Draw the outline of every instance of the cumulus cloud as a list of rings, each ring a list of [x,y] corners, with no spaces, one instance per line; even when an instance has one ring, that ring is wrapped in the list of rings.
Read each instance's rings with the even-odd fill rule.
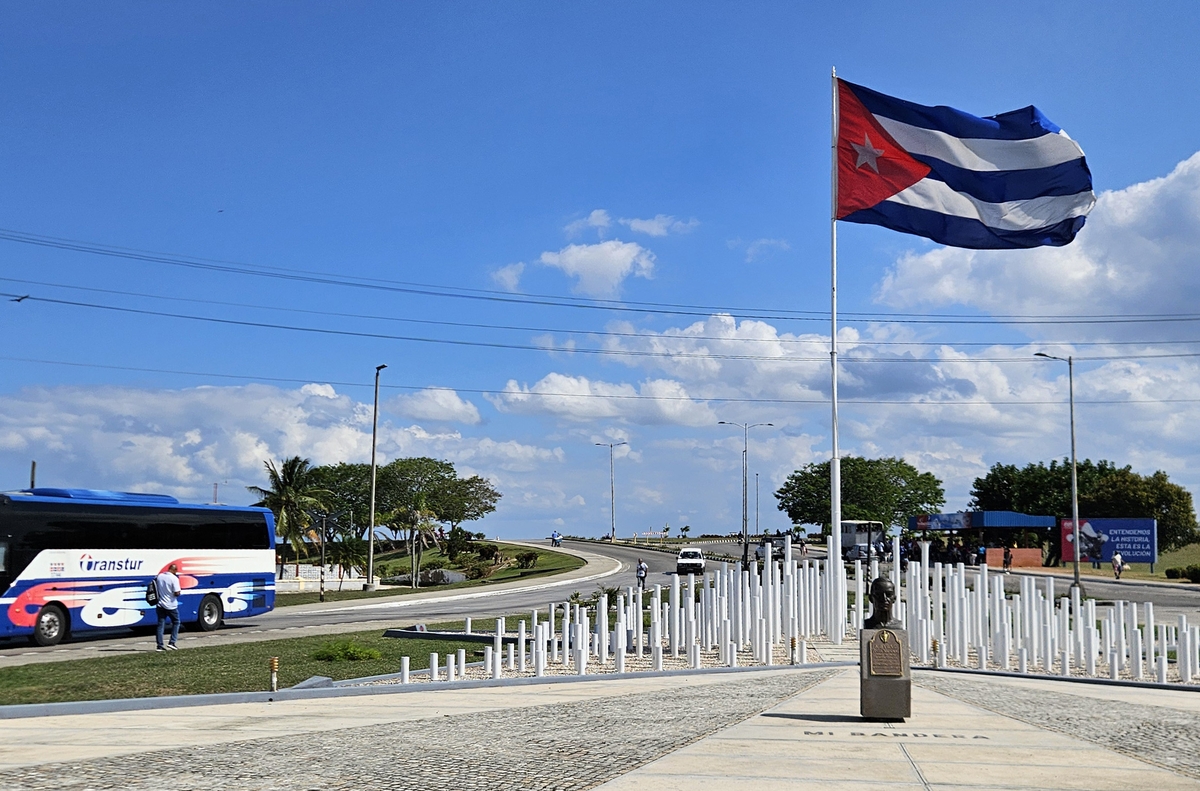
[[[569,238],[573,238],[589,229],[594,229],[602,235],[612,224],[611,218],[606,210],[596,208],[587,217],[575,220],[564,227],[564,231]]]
[[[1200,290],[1200,268],[1195,265],[1196,250],[1200,248],[1200,156],[1199,152],[1178,165],[1169,175],[1100,195],[1084,229],[1070,246],[1016,251],[980,251],[946,248],[906,254],[891,268],[877,289],[877,301],[898,308],[924,308],[951,305],[970,305],[992,313],[1066,314],[1098,317],[1135,313],[1192,313]],[[1070,327],[1071,335],[1110,338],[1126,330],[1145,337],[1147,328],[1103,322]],[[1154,327],[1155,337],[1194,332],[1189,326],[1164,324]],[[1060,331],[1050,328],[1032,331],[1052,336]]]
[[[672,233],[679,234],[689,233],[700,225],[699,221],[693,218],[685,222],[670,215],[660,214],[648,219],[622,218],[618,221],[633,231],[655,237],[662,237]]]
[[[66,387],[32,388],[0,396],[0,466],[7,469],[27,468],[29,458],[37,458],[41,484],[163,492],[189,499],[208,499],[213,481],[229,482],[232,502],[246,502],[243,485],[264,483],[263,461],[298,455],[320,464],[369,460],[372,408],[322,384],[288,390],[261,384],[235,387],[200,387],[175,390],[154,390],[112,386],[92,388]],[[386,420],[380,422],[378,447],[382,462],[401,456],[429,455],[462,464],[482,475],[514,481],[544,465],[560,465],[563,451],[506,439],[466,437],[456,431],[431,431],[418,425],[398,426]]]
[[[611,240],[589,245],[572,244],[556,252],[545,252],[540,256],[541,263],[561,270],[569,276],[576,279],[574,292],[596,297],[612,297],[617,295],[624,280],[631,275],[651,279],[655,261],[654,253],[635,243]]]
[[[549,415],[572,421],[591,421],[599,419],[614,419],[643,424],[707,425],[715,422],[716,418],[708,406],[692,399],[680,382],[662,379],[646,380],[638,387],[628,384],[615,384],[592,380],[587,377],[550,373],[531,386],[524,386],[511,379],[492,400],[498,409],[508,413]]]
[[[427,388],[415,393],[400,396],[392,400],[388,406],[391,410],[410,418],[421,420],[464,423],[470,425],[481,423],[479,411],[474,404],[461,398],[454,390],[442,388]]]
[[[505,290],[513,292],[518,290],[520,280],[525,268],[525,264],[521,261],[498,268],[491,273],[492,281]]]
[[[748,264],[763,259],[773,252],[791,250],[790,245],[785,239],[763,238],[759,238],[749,243],[746,250],[745,259]]]

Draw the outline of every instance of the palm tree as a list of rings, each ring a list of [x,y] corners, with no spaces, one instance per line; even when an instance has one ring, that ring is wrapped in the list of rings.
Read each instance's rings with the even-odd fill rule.
[[[427,507],[425,494],[418,494],[415,498],[412,506],[401,508],[396,514],[398,522],[409,531],[409,535],[412,587],[419,587],[419,577],[421,558],[427,538],[436,543],[436,523],[437,515]]]
[[[309,460],[294,456],[283,461],[277,469],[272,459],[264,462],[268,476],[269,488],[247,486],[248,491],[260,498],[255,506],[268,508],[274,513],[277,533],[294,548],[298,557],[303,552],[307,557],[307,545],[305,539],[311,535],[310,520],[306,509],[324,509],[324,498],[330,493],[317,487],[313,475],[314,469]]]

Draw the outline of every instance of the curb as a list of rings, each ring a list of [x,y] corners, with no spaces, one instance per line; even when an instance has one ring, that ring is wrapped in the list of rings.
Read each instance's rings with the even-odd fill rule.
[[[1151,689],[1200,693],[1200,686],[1180,684],[1160,684],[1156,682],[1101,678],[1068,676],[1028,673],[1024,674],[1010,671],[987,671],[971,668],[912,667],[912,672],[946,673],[1040,681],[1051,681],[1122,687],[1131,687],[1141,689]]]
[[[726,668],[688,669],[617,674],[613,673],[579,676],[572,675],[448,682],[424,684],[365,686],[348,686],[354,683],[400,677],[396,674],[332,682],[343,686],[299,688],[293,687],[273,692],[224,693],[200,695],[15,705],[0,706],[0,719],[16,719],[37,717],[111,713],[247,703],[266,703],[287,701],[409,693],[425,691],[514,687],[651,678],[684,677],[698,675],[747,673],[788,670],[815,670],[856,666],[858,662],[828,662],[822,663]],[[427,668],[410,674],[428,673]]]

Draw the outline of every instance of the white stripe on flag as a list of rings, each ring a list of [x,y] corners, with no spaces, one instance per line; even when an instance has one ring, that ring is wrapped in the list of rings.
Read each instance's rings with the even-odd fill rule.
[[[1007,231],[1026,231],[1050,226],[1069,218],[1086,215],[1095,203],[1094,194],[1088,191],[1066,196],[1055,196],[999,203],[989,203],[953,190],[942,181],[926,178],[886,200],[903,205],[948,215],[978,220],[990,228]]]
[[[1025,140],[1003,140],[968,138],[957,138],[946,133],[914,126],[876,115],[876,119],[908,153],[931,157],[968,170],[981,171],[999,171],[1022,170],[1046,167],[1078,159],[1083,156],[1082,148],[1064,133],[1047,135]]]

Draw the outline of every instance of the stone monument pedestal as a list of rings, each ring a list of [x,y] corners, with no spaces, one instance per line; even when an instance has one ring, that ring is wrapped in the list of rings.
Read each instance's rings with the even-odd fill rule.
[[[882,720],[901,721],[911,716],[911,671],[909,638],[906,630],[897,628],[880,628],[860,630],[860,715],[869,720]]]

